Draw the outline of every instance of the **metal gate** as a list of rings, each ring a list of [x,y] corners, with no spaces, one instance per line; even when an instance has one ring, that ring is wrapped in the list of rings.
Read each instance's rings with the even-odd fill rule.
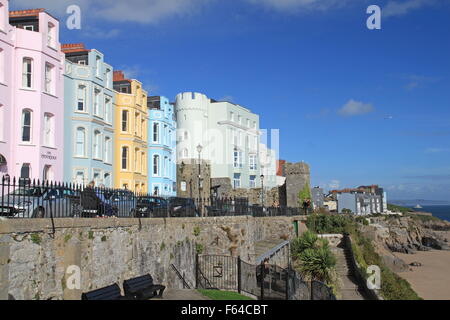
[[[238,290],[238,267],[237,258],[229,256],[219,255],[197,255],[197,271],[197,288],[210,289]]]

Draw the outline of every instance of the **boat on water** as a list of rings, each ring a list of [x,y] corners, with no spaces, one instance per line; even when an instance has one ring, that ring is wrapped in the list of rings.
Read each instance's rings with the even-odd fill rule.
[[[418,204],[413,208],[418,209],[422,209],[423,207],[419,204]]]

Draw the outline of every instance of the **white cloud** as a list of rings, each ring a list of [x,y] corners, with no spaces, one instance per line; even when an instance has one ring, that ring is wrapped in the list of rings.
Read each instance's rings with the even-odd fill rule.
[[[418,9],[426,5],[432,4],[436,1],[430,0],[408,0],[406,1],[389,1],[386,5],[382,10],[383,17],[398,16],[407,14],[411,11]]]
[[[88,0],[39,0],[39,7],[45,8],[49,12],[54,14],[60,17],[66,15],[66,8],[71,4],[79,5],[81,9],[82,19],[86,18],[89,19],[93,18],[117,22],[135,22],[147,24],[156,24],[166,19],[178,16],[193,15],[199,12],[202,6],[216,0],[119,0],[104,0],[100,1]],[[36,0],[15,0],[14,7],[23,9],[36,7]]]
[[[450,150],[449,148],[429,148],[424,151],[427,153],[436,153],[449,152]]]
[[[407,83],[404,87],[405,89],[409,91],[422,87],[427,84],[433,83],[439,81],[440,79],[436,77],[431,77],[419,75],[411,74],[403,74],[405,75],[401,75],[401,78],[407,81]]]
[[[352,99],[351,99],[340,109],[338,111],[339,114],[343,116],[354,116],[366,114],[374,111],[375,110],[372,104],[369,104],[361,102],[356,101]]]
[[[321,10],[321,11],[330,9],[347,4],[350,0],[245,0],[248,2],[259,5],[263,5],[271,9],[285,12],[300,11],[305,10],[303,11]]]
[[[340,187],[340,181],[338,180],[331,180],[329,184],[328,185],[329,188],[333,190],[339,189]]]

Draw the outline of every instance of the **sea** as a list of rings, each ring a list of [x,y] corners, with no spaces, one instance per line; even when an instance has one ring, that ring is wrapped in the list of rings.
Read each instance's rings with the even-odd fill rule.
[[[415,211],[428,212],[432,213],[435,217],[442,219],[440,220],[445,220],[450,222],[450,205],[429,205],[431,206],[422,205],[422,209],[419,209],[413,208]]]

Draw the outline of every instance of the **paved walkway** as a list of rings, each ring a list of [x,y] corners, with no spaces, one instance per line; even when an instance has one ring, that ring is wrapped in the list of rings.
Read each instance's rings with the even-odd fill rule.
[[[163,298],[153,299],[151,300],[211,300],[201,294],[196,290],[188,289],[171,289],[169,288],[164,291]]]
[[[333,247],[332,250],[336,257],[337,263],[336,270],[339,277],[341,281],[341,285],[340,290],[341,295],[340,300],[365,300],[361,289],[357,283],[353,274],[353,271],[349,269],[349,264],[345,249],[337,247]]]

